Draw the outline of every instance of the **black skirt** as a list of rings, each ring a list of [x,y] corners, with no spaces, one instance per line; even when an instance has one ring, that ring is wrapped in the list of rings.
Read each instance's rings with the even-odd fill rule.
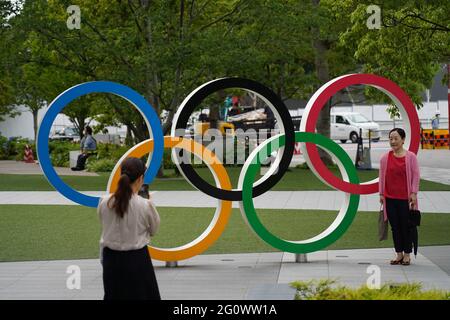
[[[118,251],[110,249],[106,247],[103,250],[103,268],[104,300],[160,300],[160,294],[154,270],[147,246],[139,250],[122,251]]]

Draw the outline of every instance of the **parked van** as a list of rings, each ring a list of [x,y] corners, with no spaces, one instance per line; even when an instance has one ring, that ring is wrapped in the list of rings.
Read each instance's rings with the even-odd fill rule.
[[[361,114],[356,112],[334,112],[329,116],[331,116],[330,123],[330,133],[331,139],[336,140],[340,140],[343,144],[349,139],[352,143],[356,143],[360,133],[360,129],[362,129],[362,138],[365,139],[369,139],[369,138],[373,141],[379,141],[380,137],[380,126],[376,123],[369,120]],[[368,136],[370,131],[370,137]]]

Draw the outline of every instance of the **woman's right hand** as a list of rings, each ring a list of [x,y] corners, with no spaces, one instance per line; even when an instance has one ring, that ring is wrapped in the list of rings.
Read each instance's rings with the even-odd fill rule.
[[[380,204],[383,204],[384,202],[384,196],[382,195],[380,195]]]

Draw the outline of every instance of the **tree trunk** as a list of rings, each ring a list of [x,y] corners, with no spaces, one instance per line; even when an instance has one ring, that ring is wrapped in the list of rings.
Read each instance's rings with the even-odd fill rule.
[[[146,65],[145,95],[148,100],[152,101],[152,105],[156,112],[159,117],[161,112],[160,107],[160,102],[157,96],[152,92],[152,87],[156,91],[159,81],[157,73],[152,70],[151,63],[151,59],[149,58]],[[149,57],[151,57],[152,51],[153,42],[152,31],[152,22],[150,16],[150,1],[146,0],[141,0],[141,4],[146,12],[144,19],[144,25],[143,34],[145,41]],[[160,178],[164,176],[164,162],[163,160],[156,176]]]
[[[218,124],[219,120],[220,104],[225,100],[226,96],[225,90],[222,89],[217,92],[217,95],[219,99],[220,103],[218,104],[214,103],[209,107],[210,111],[209,117],[210,121],[210,128],[213,129],[217,129],[219,128]]]
[[[209,107],[210,111],[209,113],[210,125],[210,129],[218,129],[219,113],[219,107],[217,104],[213,104]]]
[[[86,119],[87,118],[78,116],[74,118],[70,117],[69,116],[69,120],[73,123],[75,127],[78,131],[80,136],[80,140],[84,137],[85,121]]]
[[[130,126],[128,125],[126,125],[127,129],[125,140],[125,145],[129,147],[132,147],[133,143],[132,131],[130,130]]]
[[[32,109],[33,119],[34,137],[34,142],[36,145],[37,140],[38,126],[38,109],[34,109],[33,111]]]
[[[322,85],[330,80],[329,69],[326,53],[329,48],[327,42],[320,39],[320,30],[316,28],[312,28],[313,42],[313,46],[315,49],[315,64],[317,77]],[[317,132],[327,137],[330,137],[330,101],[328,101],[321,111],[318,118],[317,125],[316,123]],[[332,165],[333,162],[329,154],[319,148],[319,153],[321,158],[325,165]],[[318,10],[320,0],[312,0],[313,5],[316,7],[316,13]]]

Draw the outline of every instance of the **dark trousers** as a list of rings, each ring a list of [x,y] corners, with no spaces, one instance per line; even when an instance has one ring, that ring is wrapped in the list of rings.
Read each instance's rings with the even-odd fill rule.
[[[154,270],[147,246],[141,249],[126,251],[118,251],[107,248],[103,248],[103,281],[105,294],[103,300],[161,300],[158,286]]]
[[[408,200],[403,200],[386,198],[386,209],[389,222],[391,226],[395,250],[398,253],[402,252],[407,253],[412,253],[412,239],[410,230],[409,225],[409,217],[410,213]]]
[[[85,167],[86,161],[89,156],[89,154],[85,154],[83,153],[78,156],[77,161],[76,167],[83,170]]]

